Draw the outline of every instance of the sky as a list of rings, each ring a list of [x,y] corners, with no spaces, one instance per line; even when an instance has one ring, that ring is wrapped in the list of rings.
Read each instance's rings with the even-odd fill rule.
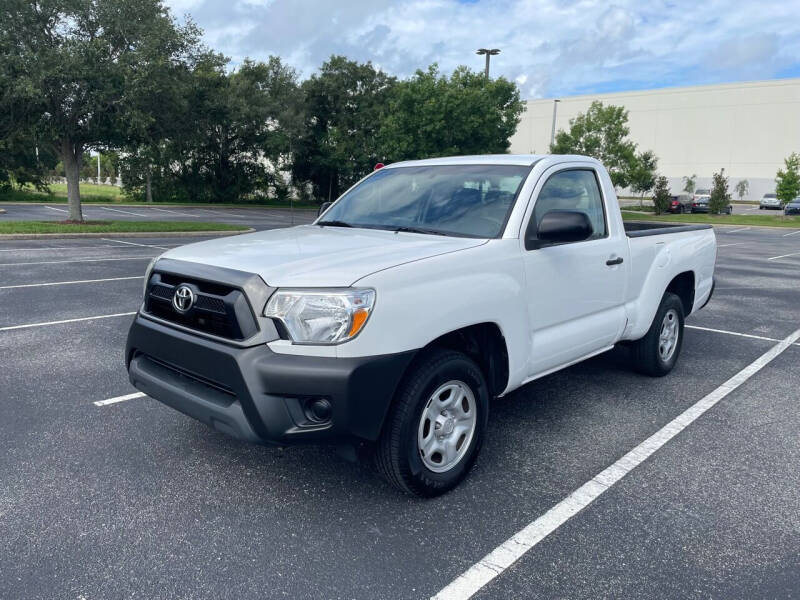
[[[717,0],[621,0],[614,2],[590,0],[215,0],[169,0],[165,2],[180,21],[187,13],[204,31],[204,43],[229,57],[233,67],[247,57],[260,60],[276,54],[295,68],[302,77],[308,77],[333,53],[361,61],[369,61],[391,75],[406,77],[434,62],[447,74],[462,64],[481,71],[485,58],[474,53],[478,47],[500,48],[501,54],[492,58],[491,75],[515,80],[526,99],[800,76],[800,3],[796,0],[723,1]]]

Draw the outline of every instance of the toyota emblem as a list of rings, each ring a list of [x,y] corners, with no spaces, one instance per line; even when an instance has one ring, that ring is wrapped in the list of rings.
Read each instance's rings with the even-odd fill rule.
[[[191,288],[186,285],[181,285],[176,288],[172,300],[173,306],[178,313],[186,313],[193,305],[195,301],[195,296]]]

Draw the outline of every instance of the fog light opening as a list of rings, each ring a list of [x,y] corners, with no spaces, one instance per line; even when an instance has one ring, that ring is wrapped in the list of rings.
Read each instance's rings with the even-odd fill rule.
[[[307,400],[304,404],[304,412],[309,421],[318,424],[326,423],[330,421],[332,414],[332,406],[329,400],[325,398],[313,398]]]

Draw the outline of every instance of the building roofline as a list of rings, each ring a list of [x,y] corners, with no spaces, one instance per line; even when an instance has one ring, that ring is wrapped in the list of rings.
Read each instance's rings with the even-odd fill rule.
[[[792,78],[784,78],[725,83],[707,84],[671,87],[667,87],[611,92],[603,92],[557,97],[527,99],[525,102],[552,102],[556,99],[563,101],[583,101],[596,98],[633,97],[639,95],[663,94],[695,92],[704,92],[718,90],[764,87],[776,87],[796,85],[800,85],[800,78],[794,77]]]

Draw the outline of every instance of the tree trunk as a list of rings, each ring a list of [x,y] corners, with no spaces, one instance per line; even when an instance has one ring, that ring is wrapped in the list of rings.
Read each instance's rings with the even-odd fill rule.
[[[74,143],[70,140],[66,139],[61,142],[61,156],[65,171],[67,182],[69,216],[69,220],[78,222],[83,221],[79,188],[80,170],[82,155],[82,150],[80,145]]]
[[[152,195],[151,176],[151,172],[149,166],[146,173],[146,203],[153,203]]]

